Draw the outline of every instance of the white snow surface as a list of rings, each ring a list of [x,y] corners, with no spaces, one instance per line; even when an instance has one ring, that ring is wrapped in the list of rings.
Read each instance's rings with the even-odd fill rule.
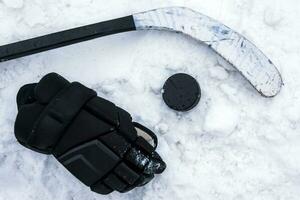
[[[210,49],[186,37],[173,33],[153,31],[130,32],[106,37],[0,64],[0,200],[80,200],[100,200],[104,199],[123,200],[185,199],[200,200],[247,200],[298,200],[300,196],[300,64],[300,0],[294,0],[164,0],[112,0],[108,1],[100,0],[71,1],[63,0],[0,0],[0,45],[52,32],[127,15],[160,7],[179,6],[189,7],[220,21],[244,35],[257,45],[273,62],[282,74],[285,85],[275,98],[262,98],[243,77]],[[79,81],[97,91],[99,96],[104,97],[130,112],[135,120],[152,129],[158,136],[159,142],[158,151],[168,165],[166,171],[144,187],[136,189],[126,194],[113,193],[105,197],[92,192],[75,178],[51,156],[42,155],[24,148],[18,144],[14,136],[14,122],[17,112],[15,100],[18,89],[24,84],[37,81],[48,72],[56,72],[71,80]],[[178,72],[188,73],[198,80],[202,89],[202,97],[200,103],[192,110],[186,113],[180,113],[170,110],[164,103],[161,96],[161,89],[164,82],[169,76]]]

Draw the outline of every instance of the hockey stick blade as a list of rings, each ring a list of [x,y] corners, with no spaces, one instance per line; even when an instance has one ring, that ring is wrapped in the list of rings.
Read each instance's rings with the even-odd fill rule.
[[[278,94],[283,84],[281,76],[279,72],[272,62],[252,43],[241,35],[223,24],[209,17],[185,7],[171,7],[169,8],[165,8],[157,9],[133,15],[135,24],[137,30],[147,30],[151,29],[156,30],[164,30],[181,33],[191,37],[209,46],[218,54],[235,67],[250,83],[260,94],[266,97],[272,97]]]
[[[180,33],[187,35],[209,46],[218,54],[235,67],[250,83],[262,96],[268,97],[272,97],[278,94],[283,84],[281,75],[273,64],[257,47],[241,35],[219,22],[200,13],[184,7],[172,7],[168,8],[161,8],[107,21],[71,29],[6,45],[0,47],[0,62],[9,60],[53,49],[96,38],[108,35],[127,31],[142,30],[162,30]]]

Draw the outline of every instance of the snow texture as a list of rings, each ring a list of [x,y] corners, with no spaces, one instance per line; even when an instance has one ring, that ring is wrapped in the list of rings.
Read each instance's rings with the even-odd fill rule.
[[[114,35],[0,64],[0,125],[1,129],[0,150],[0,200],[77,200],[81,199],[90,200],[112,199],[117,200],[189,199],[198,200],[249,200],[298,200],[300,195],[300,67],[300,28],[299,24],[300,12],[300,0],[212,0],[208,1],[202,0],[109,0],[88,0],[84,1],[50,0],[0,0],[0,45],[69,28],[101,21],[161,7],[178,6],[185,6],[218,20],[244,35],[257,45],[273,62],[282,74],[285,85],[275,98],[263,98],[254,90],[250,84],[225,61],[209,48],[196,42],[192,39],[168,32],[147,31],[133,32]],[[107,196],[102,196],[92,192],[69,173],[52,157],[36,153],[24,148],[16,142],[13,130],[14,122],[17,111],[15,99],[18,89],[24,84],[37,81],[45,74],[54,71],[71,80],[76,80],[96,90],[99,95],[112,101],[130,112],[135,120],[145,125],[157,133],[159,142],[158,151],[168,166],[164,173],[145,186],[124,194],[114,193]],[[161,89],[165,80],[173,74],[179,72],[188,73],[198,80],[202,89],[202,97],[197,107],[186,113],[180,113],[170,110],[164,103],[161,96]]]

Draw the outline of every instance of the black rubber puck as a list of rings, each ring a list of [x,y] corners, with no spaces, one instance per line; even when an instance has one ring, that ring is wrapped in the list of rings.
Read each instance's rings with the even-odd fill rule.
[[[201,90],[199,85],[197,81],[191,76],[187,74],[182,73],[178,73],[168,78],[163,87],[163,93],[162,95],[165,102],[169,107],[177,111],[186,111],[190,110],[195,107],[198,103],[201,97]]]

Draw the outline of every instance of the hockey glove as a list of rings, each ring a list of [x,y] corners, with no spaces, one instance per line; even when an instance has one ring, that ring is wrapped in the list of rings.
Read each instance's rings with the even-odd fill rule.
[[[132,122],[132,118],[127,112],[108,101],[102,98],[97,96],[96,92],[88,88],[77,82],[70,83],[58,74],[52,73],[43,77],[39,83],[24,85],[19,91],[17,97],[18,113],[15,124],[15,135],[18,141],[24,146],[35,151],[46,154],[53,154],[60,163],[84,184],[90,187],[92,191],[102,194],[108,194],[115,190],[121,192],[126,192],[136,187],[144,185],[154,178],[154,174],[159,174],[163,172],[166,165],[155,151],[157,144],[157,139],[154,133],[138,123]]]

